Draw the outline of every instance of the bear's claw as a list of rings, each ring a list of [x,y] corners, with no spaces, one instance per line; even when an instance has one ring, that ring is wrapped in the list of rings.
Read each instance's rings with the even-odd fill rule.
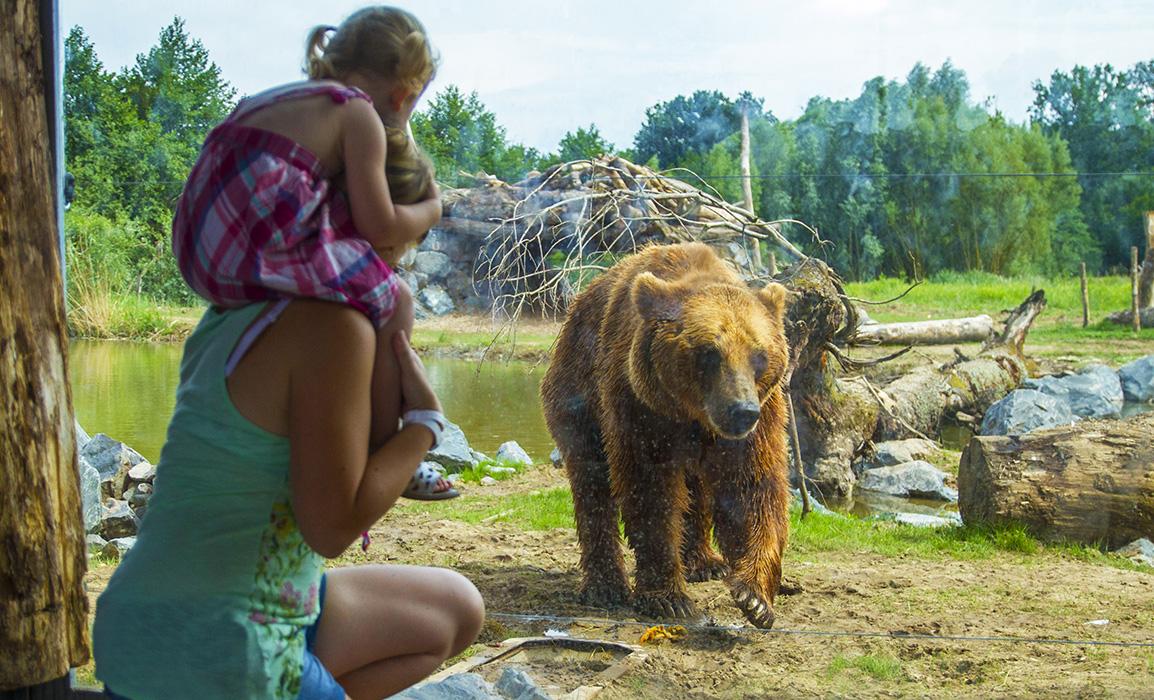
[[[698,617],[697,608],[685,594],[639,593],[634,596],[633,607],[639,616],[660,619],[692,619]]]
[[[586,581],[582,587],[579,597],[582,604],[592,607],[603,608],[610,608],[622,606],[629,602],[629,593],[628,586],[623,582],[599,581]]]
[[[743,582],[730,582],[731,594],[736,605],[753,625],[759,628],[766,629],[771,628],[775,619],[772,604],[766,601]]]
[[[690,558],[685,561],[685,577],[687,582],[703,582],[723,579],[731,573],[728,566],[720,557],[713,556],[709,557]]]

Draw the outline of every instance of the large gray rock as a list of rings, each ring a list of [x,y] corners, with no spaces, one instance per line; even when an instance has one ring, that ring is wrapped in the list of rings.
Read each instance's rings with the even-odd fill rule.
[[[1035,389],[1067,403],[1074,415],[1084,418],[1116,418],[1120,415],[1124,400],[1123,389],[1118,373],[1104,365],[1092,365],[1075,374],[1063,376],[1049,376],[1026,380],[1025,387]]]
[[[401,700],[506,700],[494,688],[479,675],[474,673],[465,673],[452,675],[442,680],[407,689],[391,697]]]
[[[107,542],[100,552],[107,558],[111,560],[117,561],[133,547],[136,543],[136,536],[128,536],[113,539]]]
[[[430,284],[416,293],[416,300],[434,315],[440,316],[452,312],[455,308],[454,302],[443,288],[438,285]]]
[[[460,427],[450,422],[443,433],[441,445],[427,454],[425,459],[443,466],[448,472],[458,472],[463,469],[475,466],[479,462],[473,457],[473,452],[466,437]]]
[[[940,448],[932,441],[920,438],[910,438],[912,439],[895,440],[876,443],[873,447],[873,453],[862,458],[854,464],[855,473],[859,474],[865,470],[897,465],[917,460],[923,460],[940,452]]]
[[[134,467],[146,460],[137,452],[123,443],[115,440],[102,433],[98,433],[89,440],[79,452],[79,456],[87,460],[100,474],[102,498],[118,498],[125,489],[129,471]]]
[[[81,450],[88,442],[91,438],[81,425],[78,420],[74,420],[74,431],[78,450]]]
[[[97,534],[110,541],[122,537],[136,536],[139,520],[126,501],[111,499],[102,506],[102,514]]]
[[[1125,365],[1117,371],[1120,379],[1125,398],[1130,401],[1143,402],[1154,400],[1154,355],[1148,355]]]
[[[521,670],[513,667],[506,667],[499,678],[495,685],[497,691],[501,696],[510,700],[553,700],[551,696],[542,690],[528,674]]]
[[[507,441],[499,446],[496,455],[497,462],[510,462],[526,466],[533,466],[533,460],[516,441]]]
[[[1037,429],[1069,425],[1078,420],[1065,402],[1034,389],[1019,389],[1012,392],[988,408],[979,431],[980,435],[1021,435]]]
[[[101,479],[98,470],[90,464],[85,457],[79,455],[78,462],[82,510],[85,532],[94,532],[99,526],[102,513],[101,508]]]
[[[448,275],[452,268],[452,263],[449,257],[445,254],[441,252],[424,250],[417,253],[412,266],[415,271],[429,276],[430,279],[438,280]]]
[[[1145,538],[1140,538],[1116,550],[1115,553],[1147,566],[1154,567],[1154,542]]]
[[[957,491],[945,485],[947,474],[927,462],[918,460],[892,466],[876,468],[863,472],[859,484],[861,488],[898,496],[949,501],[957,501]]]

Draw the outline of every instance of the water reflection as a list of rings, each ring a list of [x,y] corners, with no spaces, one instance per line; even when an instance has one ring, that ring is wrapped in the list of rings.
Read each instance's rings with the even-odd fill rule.
[[[74,341],[70,347],[69,368],[75,414],[88,433],[102,432],[129,445],[153,462],[158,458],[175,399],[182,345],[102,341]],[[441,398],[448,418],[462,427],[473,448],[492,456],[503,441],[516,440],[538,463],[547,461],[553,444],[546,429],[537,392],[544,367],[521,362],[482,362],[428,357],[424,359],[431,382]]]

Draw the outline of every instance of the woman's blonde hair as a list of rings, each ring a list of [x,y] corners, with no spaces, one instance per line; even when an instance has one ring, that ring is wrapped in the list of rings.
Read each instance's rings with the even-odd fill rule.
[[[436,73],[437,59],[421,22],[411,13],[394,7],[373,6],[359,10],[350,16],[338,27],[324,25],[315,27],[309,34],[306,46],[304,69],[310,79],[341,79],[353,71],[365,71],[381,77],[395,80],[415,94],[420,94]]]

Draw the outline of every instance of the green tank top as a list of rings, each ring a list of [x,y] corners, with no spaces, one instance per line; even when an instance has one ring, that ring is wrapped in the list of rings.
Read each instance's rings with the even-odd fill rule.
[[[257,427],[240,414],[227,394],[225,368],[229,353],[265,305],[257,304],[229,311],[208,310],[185,345],[175,409],[157,467],[155,487],[133,548],[127,553],[98,601],[93,634],[97,677],[121,695],[135,699],[193,700],[296,697],[299,690],[306,629],[317,617],[323,559],[304,542],[291,507],[288,440]]]

